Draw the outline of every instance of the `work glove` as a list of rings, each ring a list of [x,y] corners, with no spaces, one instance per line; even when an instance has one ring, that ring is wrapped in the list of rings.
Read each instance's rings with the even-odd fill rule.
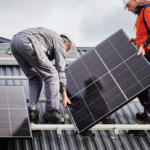
[[[9,48],[6,50],[5,51],[8,55],[12,55],[11,49]]]

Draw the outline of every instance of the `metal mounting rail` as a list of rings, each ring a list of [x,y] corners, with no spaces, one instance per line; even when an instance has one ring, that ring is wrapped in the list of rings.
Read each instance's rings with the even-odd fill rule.
[[[16,59],[14,58],[0,58],[0,61],[16,61]]]
[[[114,129],[121,130],[150,130],[150,125],[138,125],[140,124],[130,125],[124,124],[118,125],[114,124],[110,125],[104,124],[106,125],[100,124],[94,126],[89,130],[116,130]],[[46,125],[40,124],[31,124],[31,130],[58,130],[56,129],[61,128],[61,130],[76,130],[75,126],[71,124],[70,125],[68,124],[59,124],[61,125],[55,124]]]
[[[107,125],[100,124],[96,125],[89,129],[90,130],[114,130],[115,136],[116,134],[115,139],[117,139],[117,137],[119,134],[119,130],[150,130],[150,125],[128,125],[124,124],[120,125]],[[31,126],[31,130],[57,130],[57,135],[59,140],[61,137],[61,130],[76,130],[75,126],[71,124],[70,125],[68,124],[62,124],[64,125],[60,124],[59,125],[57,124],[52,124],[48,125],[38,124],[33,124],[32,122]],[[94,133],[93,135],[95,135]]]
[[[41,103],[45,103],[46,102],[46,98],[39,98],[38,102]],[[138,99],[137,98],[132,101],[129,103],[140,103]],[[27,103],[29,103],[29,99],[25,99],[27,100]],[[62,103],[62,99],[60,99],[60,103]]]
[[[39,98],[38,103],[45,103],[46,102],[46,98]],[[29,103],[29,99],[28,98],[26,99],[27,103]],[[62,99],[60,99],[60,103],[62,103]]]
[[[25,76],[0,76],[0,80],[27,80],[29,79]],[[40,98],[39,101],[41,103],[45,103],[46,101],[46,99],[44,98]],[[136,99],[130,102],[131,103],[139,103],[139,101],[140,100]],[[29,101],[27,98],[27,103]]]
[[[29,79],[25,76],[0,76],[0,80],[27,80]]]
[[[0,58],[0,61],[16,61],[16,59],[14,58]],[[75,58],[66,58],[66,63],[69,64],[76,60]]]

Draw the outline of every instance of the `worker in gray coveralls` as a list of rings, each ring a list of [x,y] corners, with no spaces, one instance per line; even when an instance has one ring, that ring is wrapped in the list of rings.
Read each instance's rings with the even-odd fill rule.
[[[66,107],[67,103],[71,104],[71,103],[67,96],[66,91],[66,85],[67,87],[65,71],[66,64],[65,60],[66,52],[71,51],[72,45],[72,37],[68,35],[59,35],[51,30],[44,28],[41,27],[37,28],[32,28],[24,30],[16,34],[13,38],[11,42],[11,50],[14,56],[27,77],[29,78],[29,108],[28,106],[29,111],[29,115],[31,119],[35,119],[40,112],[39,108],[37,108],[38,101],[42,86],[42,78],[45,83],[46,105],[46,111],[43,117],[45,119],[53,118],[60,119],[62,118],[67,119],[69,118],[68,114],[63,114],[63,115],[58,112],[59,106],[60,97],[59,93],[61,93],[64,107]],[[55,68],[51,61],[51,60],[55,59]]]

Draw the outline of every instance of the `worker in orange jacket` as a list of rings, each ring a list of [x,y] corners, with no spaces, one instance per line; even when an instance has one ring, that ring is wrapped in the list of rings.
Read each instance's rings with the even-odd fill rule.
[[[141,54],[145,56],[150,63],[150,1],[146,0],[123,0],[123,1],[125,5],[125,10],[126,8],[133,13],[138,16],[137,19],[135,26],[136,28],[136,38],[131,38],[130,41],[134,43],[137,47],[139,50],[138,55],[142,55]],[[147,90],[147,91],[142,94],[138,97],[140,101],[140,102],[144,108],[144,113],[142,112],[138,112],[136,115],[137,118],[142,120],[144,120],[139,123],[142,124],[150,124],[150,89]]]

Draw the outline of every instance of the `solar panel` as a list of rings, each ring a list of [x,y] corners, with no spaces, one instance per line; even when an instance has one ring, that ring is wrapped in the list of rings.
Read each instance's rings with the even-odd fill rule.
[[[24,91],[23,86],[0,86],[0,138],[28,138],[32,138],[31,129],[30,129],[28,113],[26,101]]]
[[[68,105],[68,109],[72,117],[74,123],[77,129],[78,133],[80,133],[88,129],[97,123],[102,119],[106,117],[126,104],[138,95],[149,87],[150,79],[150,66],[148,62],[143,55],[137,56],[138,49],[131,43],[130,44],[129,39],[122,29],[114,34],[98,45],[91,51],[67,67],[67,71],[66,73],[68,84],[68,91],[67,89],[68,96],[72,104]]]
[[[14,58],[14,56],[13,55],[9,55],[5,53],[5,49],[6,51],[9,47],[10,49],[10,43],[0,43],[0,58]],[[18,62],[16,61],[0,61],[0,65],[18,65]]]

